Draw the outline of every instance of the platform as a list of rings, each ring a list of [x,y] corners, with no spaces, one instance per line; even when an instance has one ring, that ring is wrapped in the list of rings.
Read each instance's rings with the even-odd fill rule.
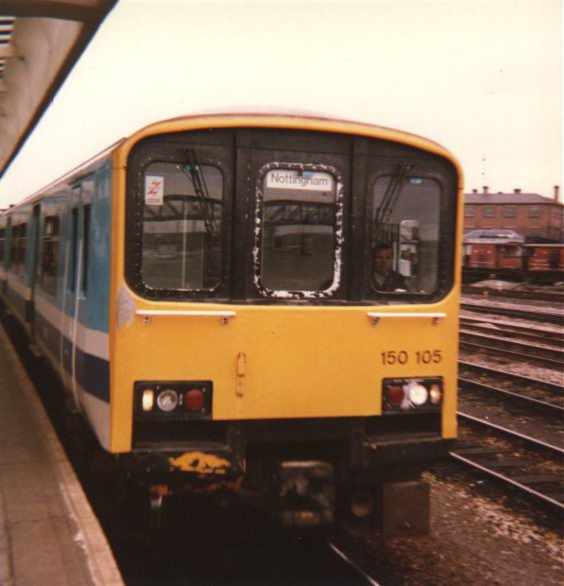
[[[45,584],[52,586],[122,586],[123,582],[109,545],[37,396],[4,331],[0,325],[0,586],[37,586]]]

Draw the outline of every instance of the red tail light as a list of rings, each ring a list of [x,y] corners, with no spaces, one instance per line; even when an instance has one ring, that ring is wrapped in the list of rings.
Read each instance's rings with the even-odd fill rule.
[[[201,411],[204,407],[204,392],[200,389],[191,389],[186,392],[184,396],[184,406],[187,411],[193,411],[191,412]]]
[[[385,398],[391,405],[396,406],[400,406],[403,400],[405,395],[402,386],[398,385],[390,385],[385,387]]]

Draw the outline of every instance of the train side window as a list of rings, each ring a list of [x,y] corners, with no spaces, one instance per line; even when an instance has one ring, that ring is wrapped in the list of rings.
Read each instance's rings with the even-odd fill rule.
[[[43,290],[51,295],[55,296],[57,289],[58,255],[60,224],[59,216],[46,216],[44,219],[43,237],[40,268],[39,282]]]
[[[285,296],[295,292],[319,292],[326,291],[339,282],[335,261],[337,249],[340,245],[338,234],[342,232],[342,202],[337,194],[338,181],[335,174],[314,165],[307,165],[307,171],[302,164],[288,167],[264,168],[261,188],[258,194],[258,204],[256,226],[257,243],[255,256],[256,268],[255,284],[264,295]]]
[[[27,242],[27,225],[23,223],[12,227],[11,258],[11,268],[13,273],[18,274],[23,274],[24,270]]]
[[[18,251],[19,229],[19,225],[12,225],[11,231],[10,254],[10,267],[11,271],[17,273],[18,271]]]
[[[71,223],[70,260],[69,273],[67,287],[70,291],[75,291],[76,289],[77,266],[78,254],[78,209],[73,207],[71,214]]]
[[[5,228],[0,228],[0,266],[4,267],[5,257]]]
[[[82,265],[81,269],[82,275],[81,290],[84,296],[87,294],[88,286],[89,259],[90,255],[90,242],[91,220],[91,205],[85,205],[83,209],[83,234],[82,257]]]
[[[211,164],[154,162],[145,167],[144,186],[145,205],[144,210],[142,250],[142,274],[144,282],[149,288],[183,290],[212,290],[220,285],[223,256],[222,242],[224,194],[224,179],[220,168]]]
[[[367,292],[369,298],[373,298],[385,292],[434,294],[438,289],[439,282],[441,185],[434,179],[422,177],[396,176],[387,175],[376,178],[372,193],[372,206],[369,241]]]
[[[464,208],[464,217],[471,218],[473,218],[475,215],[475,210],[473,207],[466,205]]]

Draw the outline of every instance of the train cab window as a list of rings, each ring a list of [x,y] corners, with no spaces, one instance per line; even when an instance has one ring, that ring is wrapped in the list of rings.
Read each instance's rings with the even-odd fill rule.
[[[210,164],[198,164],[194,161],[185,163],[153,162],[145,167],[144,182],[144,203],[141,272],[144,285],[149,288],[164,290],[212,290],[220,284],[222,263],[223,175],[219,168]]]
[[[41,253],[41,260],[39,278],[39,282],[43,290],[51,295],[55,296],[57,289],[58,255],[60,224],[59,216],[48,216],[44,218],[43,239]]]
[[[342,230],[342,214],[338,214],[337,181],[334,174],[317,168],[313,165],[302,166],[292,165],[281,167],[270,164],[264,167],[260,175],[262,184],[257,195],[256,245],[254,257],[256,262],[255,283],[262,294],[269,296],[291,296],[293,292],[316,292],[327,291],[338,282],[335,260],[339,244],[338,235]]]
[[[406,294],[410,293],[431,295],[437,292],[439,284],[441,185],[435,180],[427,177],[393,176],[380,176],[375,182],[372,193],[368,262],[367,273],[367,293],[369,298],[378,297],[385,293]]]

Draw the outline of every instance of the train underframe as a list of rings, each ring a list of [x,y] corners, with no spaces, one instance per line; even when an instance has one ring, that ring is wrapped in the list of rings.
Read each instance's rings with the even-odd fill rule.
[[[284,527],[295,530],[331,530],[339,526],[350,526],[359,531],[389,535],[426,533],[429,528],[429,490],[420,475],[430,464],[447,456],[453,440],[441,438],[438,417],[409,417],[410,423],[400,416],[349,419],[242,422],[207,422],[200,427],[202,437],[173,445],[138,440],[134,451],[119,456],[122,466],[147,490],[151,510],[158,516],[167,497],[176,494],[239,498],[265,511]]]

